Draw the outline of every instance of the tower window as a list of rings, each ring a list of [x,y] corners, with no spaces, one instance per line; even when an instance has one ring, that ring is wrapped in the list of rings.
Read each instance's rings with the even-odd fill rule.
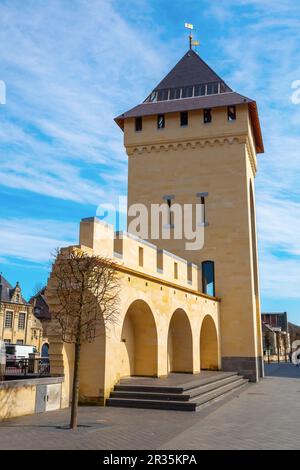
[[[164,101],[168,100],[168,98],[169,90],[168,89],[166,90],[159,90],[157,96],[157,101]]]
[[[206,123],[211,123],[212,119],[211,109],[204,109],[203,114],[203,121],[206,125]]]
[[[204,84],[200,85],[195,85],[194,90],[194,96],[204,96],[206,93],[206,85]]]
[[[135,131],[137,132],[142,131],[142,117],[136,117],[135,120]]]
[[[165,115],[163,114],[159,114],[157,117],[157,128],[159,129],[163,129],[165,126]]]
[[[227,111],[228,117],[228,121],[232,121],[236,120],[236,107],[234,106],[228,106]]]
[[[205,218],[206,220],[205,211],[205,197],[201,196],[200,201],[201,201],[202,209],[202,222],[204,223],[206,222]]]
[[[206,261],[202,262],[202,287],[203,293],[204,293],[211,296],[215,296],[215,281],[214,262],[212,261]]]
[[[218,94],[218,85],[220,84],[216,83],[208,83],[207,86],[207,95],[216,94]]]
[[[168,222],[170,226],[173,226],[173,211],[171,210],[172,200],[176,197],[173,195],[165,195],[167,196],[163,196],[164,201],[165,201],[168,206],[169,210],[169,222]]]
[[[169,208],[169,224],[172,225],[172,218],[171,203],[171,198],[167,198],[166,201]]]
[[[170,93],[169,98],[170,100],[175,99],[180,99],[181,95],[181,88],[172,88],[174,89],[170,89]]]
[[[183,126],[188,126],[188,112],[181,112],[180,115],[180,124],[183,128]]]
[[[206,199],[207,195],[208,197],[208,192],[201,192],[196,194],[197,197],[200,198],[200,202],[202,211],[201,215],[202,215],[201,223],[207,225],[208,225],[206,222],[206,204],[205,206]]]

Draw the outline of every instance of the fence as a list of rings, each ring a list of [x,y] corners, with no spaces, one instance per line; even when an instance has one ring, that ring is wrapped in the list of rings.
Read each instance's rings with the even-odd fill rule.
[[[16,360],[7,361],[5,369],[5,378],[6,380],[14,378],[37,377],[45,377],[50,376],[50,362],[48,357],[41,357],[39,358],[24,358]]]

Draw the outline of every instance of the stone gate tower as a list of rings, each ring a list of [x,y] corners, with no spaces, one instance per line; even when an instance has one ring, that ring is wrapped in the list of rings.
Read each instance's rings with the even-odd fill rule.
[[[162,249],[170,251],[191,262],[197,264],[202,274],[202,282],[199,288],[205,293],[221,297],[221,350],[223,370],[235,370],[255,381],[263,375],[257,247],[255,219],[254,180],[257,168],[256,154],[264,151],[256,102],[233,91],[199,56],[196,52],[190,49],[160,83],[155,88],[144,102],[116,118],[116,122],[124,132],[124,141],[129,160],[128,193],[128,205],[143,203],[150,209],[150,205],[166,202],[170,209],[170,226],[172,232],[172,204],[201,203],[204,207],[202,223],[204,227],[204,247],[199,250],[186,251],[183,240],[166,239],[150,240]]]

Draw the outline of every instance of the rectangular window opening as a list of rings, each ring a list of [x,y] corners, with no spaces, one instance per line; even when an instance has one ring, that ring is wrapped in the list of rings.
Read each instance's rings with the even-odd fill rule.
[[[234,106],[228,106],[227,111],[228,109],[228,121],[235,121],[236,119],[236,107]]]
[[[202,207],[202,222],[205,223],[206,221],[205,206],[205,198],[203,195],[200,199]]]
[[[7,311],[5,315],[5,319],[4,328],[10,329],[12,328],[13,318],[13,312],[11,311]]]
[[[181,112],[180,115],[180,123],[181,127],[188,126],[188,112]]]
[[[138,132],[142,131],[142,117],[136,117],[135,120],[135,131]]]
[[[178,263],[176,262],[174,262],[174,278],[177,279],[178,279]]]
[[[190,283],[191,285],[192,281],[192,263],[188,263],[187,266],[187,277],[188,283]]]
[[[141,247],[139,247],[139,266],[142,267],[144,263],[144,249]]]
[[[165,115],[163,114],[159,114],[157,117],[157,128],[159,129],[163,129],[165,126]]]
[[[211,109],[204,109],[203,114],[203,121],[206,125],[206,123],[210,123],[212,122],[212,118]]]
[[[20,330],[24,330],[25,328],[25,313],[19,313],[18,324],[18,329]]]
[[[157,250],[157,271],[161,273],[163,272],[163,251],[161,250]]]

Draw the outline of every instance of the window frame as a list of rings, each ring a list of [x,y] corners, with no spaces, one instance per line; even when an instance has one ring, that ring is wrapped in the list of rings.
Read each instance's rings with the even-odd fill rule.
[[[14,311],[12,310],[7,310],[5,311],[4,322],[4,329],[11,329],[13,328],[14,316]],[[7,326],[7,318],[8,314],[11,314],[11,325],[9,326]]]
[[[161,113],[157,115],[157,129],[160,130],[164,129],[165,127],[165,114],[163,113]],[[162,126],[159,126],[160,118],[162,118]]]
[[[19,312],[18,319],[18,330],[25,330],[26,322],[26,312]],[[20,315],[22,315],[24,319],[24,323],[23,326],[24,327],[20,326]]]
[[[135,118],[135,132],[141,132],[143,127],[143,121],[142,116],[138,116],[136,117]]]
[[[188,111],[183,111],[181,112],[180,113],[180,127],[188,127],[188,119],[189,121]],[[187,122],[185,123],[183,123],[183,120]],[[187,119],[183,119],[184,116]]]
[[[212,109],[210,108],[207,108],[203,109],[203,123],[206,124],[210,124],[212,121]],[[209,119],[206,118],[209,116]]]
[[[207,295],[212,296],[209,294],[207,292],[207,287],[208,283],[206,282],[205,284],[206,278],[206,277],[204,274],[205,266],[209,265],[212,266],[213,284],[213,295],[212,295],[214,298],[216,295],[215,274],[215,262],[211,260],[206,260],[201,263],[202,277],[202,292]]]
[[[227,107],[227,118],[228,122],[232,122],[236,121],[237,114],[236,111],[236,106],[234,105],[232,105]],[[230,109],[232,108],[233,112],[231,113]]]

